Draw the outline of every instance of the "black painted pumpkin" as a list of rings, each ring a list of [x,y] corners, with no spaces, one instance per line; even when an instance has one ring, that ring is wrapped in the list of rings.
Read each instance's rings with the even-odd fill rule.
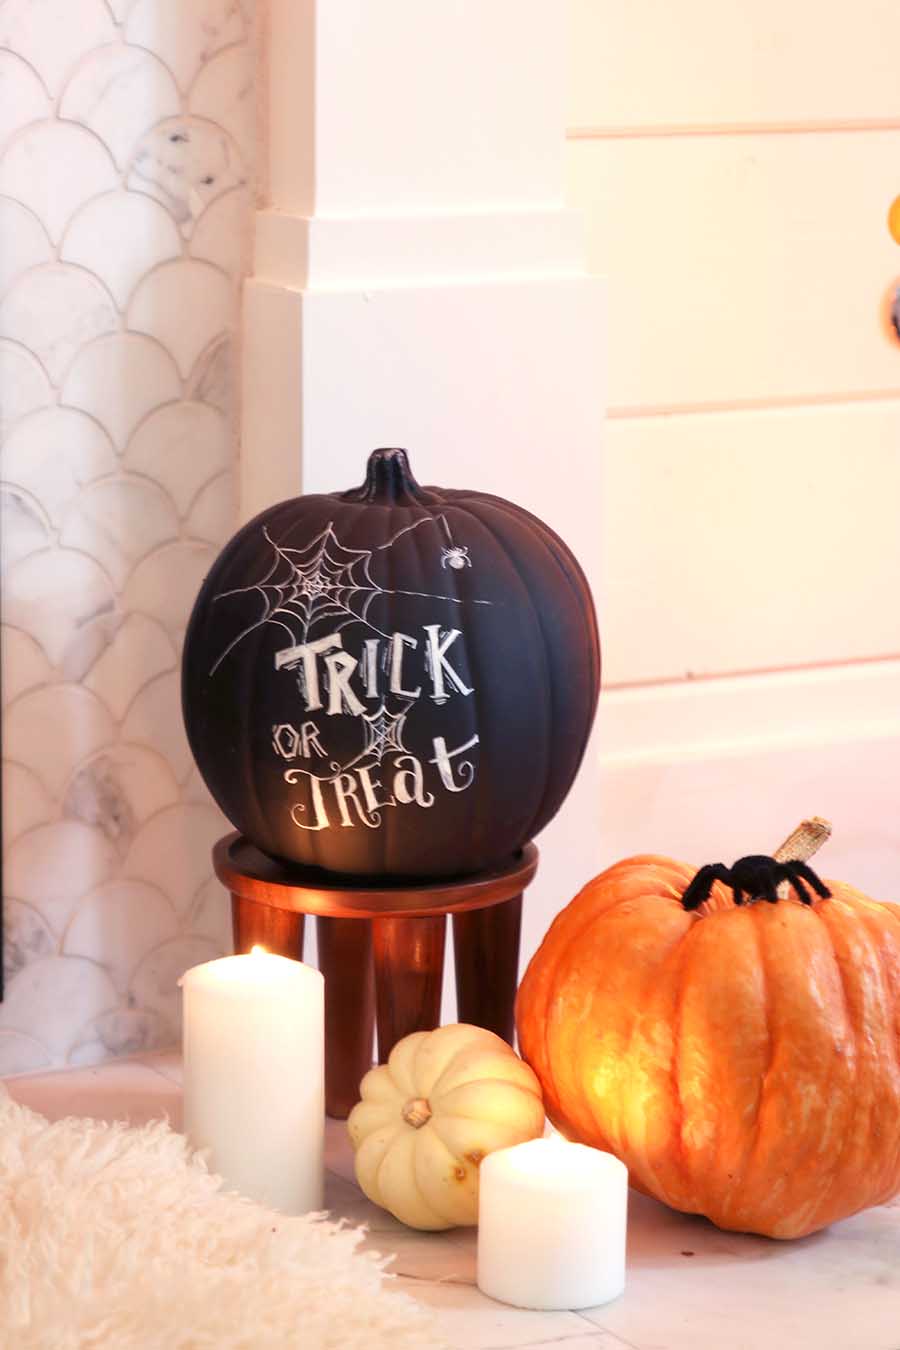
[[[507,858],[552,819],[572,784],[588,738],[599,691],[599,645],[591,595],[578,563],[559,538],[534,516],[496,496],[417,485],[403,450],[382,449],[371,455],[365,485],[344,493],[303,496],[271,507],[240,530],[221,553],[201,588],[185,638],[182,703],[190,744],[203,777],[224,812],[259,848],[276,857],[353,876],[437,877],[475,872]]]

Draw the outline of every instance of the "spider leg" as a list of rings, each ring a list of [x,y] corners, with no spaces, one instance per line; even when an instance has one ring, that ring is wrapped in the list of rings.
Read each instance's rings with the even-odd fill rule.
[[[712,881],[718,881],[732,890],[736,904],[742,904],[742,887],[734,882],[734,870],[721,863],[711,865],[706,869],[709,873],[710,883],[707,889],[707,899],[711,888]]]
[[[801,900],[804,905],[811,906],[813,902],[813,897],[807,887],[803,879],[796,875],[789,877],[789,881],[797,897]]]
[[[710,883],[707,889],[706,899],[711,892],[712,882],[718,882],[731,889],[735,888],[732,878],[732,870],[723,864],[719,863],[710,866]],[[740,903],[739,897],[736,903]],[[740,892],[735,893],[739,896]]]
[[[695,910],[709,898],[711,887],[714,881],[720,881],[730,885],[730,870],[721,863],[706,865],[700,868],[682,895],[682,905],[687,910]]]
[[[796,879],[799,877],[809,884],[820,898],[831,898],[831,893],[826,885],[806,863],[801,861],[796,861],[790,864],[792,871],[792,878],[796,887]]]

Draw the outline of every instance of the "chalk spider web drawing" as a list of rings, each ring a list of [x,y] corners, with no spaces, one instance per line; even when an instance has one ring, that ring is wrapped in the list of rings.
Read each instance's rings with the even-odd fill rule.
[[[333,633],[352,623],[360,623],[383,639],[391,637],[368,618],[372,604],[379,596],[398,595],[439,600],[456,605],[465,603],[461,598],[379,586],[370,571],[374,552],[390,549],[399,538],[426,523],[441,525],[452,545],[452,537],[445,517],[424,517],[400,531],[376,550],[350,549],[339,543],[331,521],[311,542],[301,549],[284,547],[272,539],[264,525],[262,532],[273,553],[268,571],[258,582],[215,595],[214,602],[233,596],[259,594],[262,605],[260,614],[234,637],[209,670],[211,676],[235,647],[262,624],[272,623],[284,629],[294,647],[308,643],[316,630],[327,620]],[[491,604],[487,601],[474,600],[474,604]]]
[[[403,742],[404,725],[412,701],[397,713],[389,712],[382,701],[380,707],[373,714],[363,714],[362,720],[365,743],[361,752],[346,768],[368,760],[380,765],[387,754],[409,754],[408,748]]]
[[[375,712],[362,715],[363,749],[345,764],[332,759],[328,774],[316,774],[307,769],[291,768],[284,772],[284,780],[295,785],[302,777],[317,778],[319,782],[334,782],[339,775],[364,764],[371,767],[380,766],[388,755],[410,755],[410,751],[402,739],[407,715],[412,705],[412,699],[399,711],[394,714],[388,710],[383,701]]]
[[[410,703],[399,713],[388,712],[383,702],[375,713],[363,716],[366,741],[362,754],[363,758],[371,757],[380,764],[387,753],[407,753],[407,749],[402,740],[404,726]]]

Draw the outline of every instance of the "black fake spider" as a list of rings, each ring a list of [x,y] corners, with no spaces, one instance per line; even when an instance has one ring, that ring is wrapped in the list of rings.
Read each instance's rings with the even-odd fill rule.
[[[794,860],[781,862],[766,855],[750,855],[737,860],[730,869],[721,863],[705,865],[699,869],[681,897],[685,910],[694,910],[709,898],[712,885],[717,880],[733,889],[735,905],[743,905],[745,895],[749,900],[764,899],[771,904],[778,901],[777,887],[783,882],[789,882],[799,899],[808,906],[814,902],[808,886],[821,898],[830,898],[831,893],[822,881],[805,862]]]

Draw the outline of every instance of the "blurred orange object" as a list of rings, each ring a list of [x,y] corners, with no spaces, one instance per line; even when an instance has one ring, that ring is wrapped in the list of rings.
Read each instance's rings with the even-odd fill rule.
[[[888,213],[888,225],[891,235],[895,242],[900,243],[900,195],[894,199]]]

